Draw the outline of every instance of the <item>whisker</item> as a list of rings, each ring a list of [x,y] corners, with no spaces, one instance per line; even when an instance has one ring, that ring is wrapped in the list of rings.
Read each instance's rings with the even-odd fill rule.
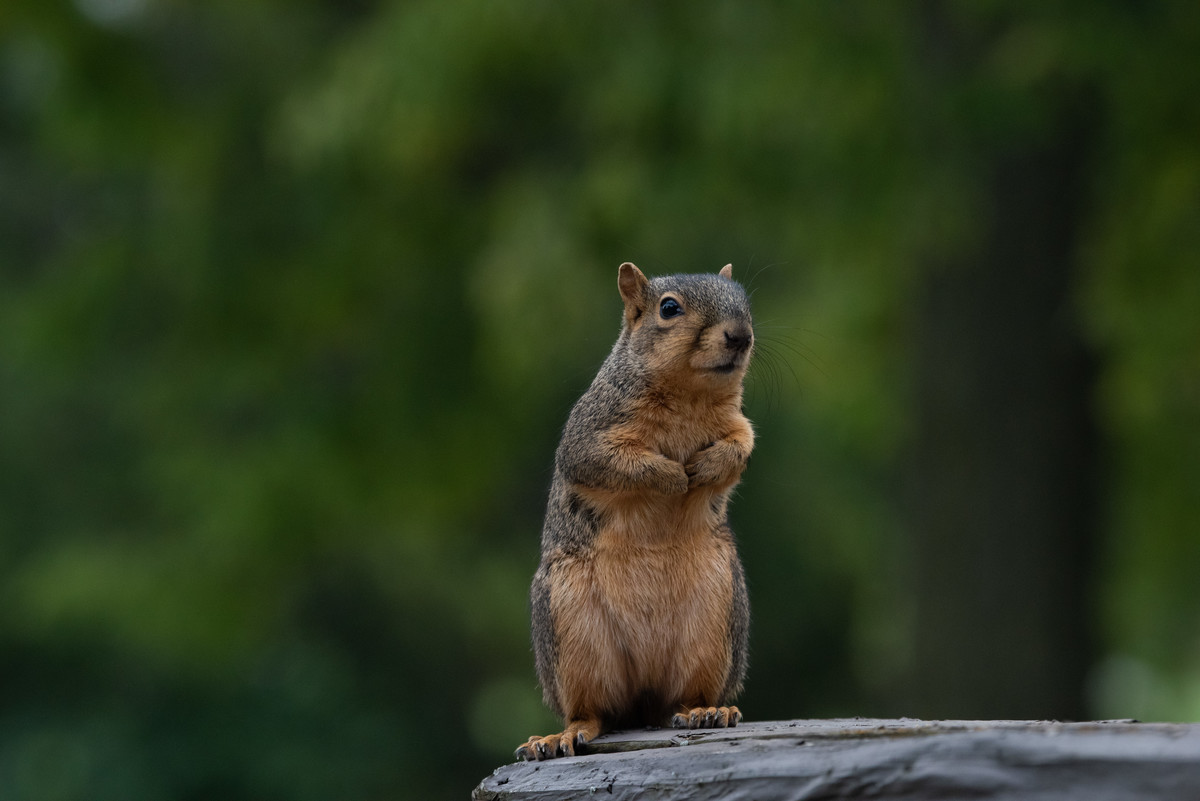
[[[766,358],[765,360],[773,371],[781,387],[783,375],[779,365],[783,365],[791,375],[794,383],[799,387],[803,388],[803,383],[791,362],[785,358],[773,347],[773,343],[761,343],[763,347],[763,352]],[[819,366],[802,354],[798,354],[807,361],[825,378],[829,378],[828,374]]]
[[[761,273],[778,266],[784,266],[788,262],[774,262],[765,264],[752,274],[748,280],[743,283],[752,298],[757,289],[756,283]],[[752,269],[755,256],[751,256],[747,268],[748,270]]]
[[[749,376],[748,388],[752,398],[757,397],[760,387],[765,396],[767,414],[774,414],[778,407],[778,399],[782,393],[782,376],[776,355],[768,349],[764,349],[761,354],[761,358],[757,358],[752,364]]]
[[[817,351],[804,343],[792,342],[784,340],[779,340],[774,343],[779,347],[783,348],[807,361],[814,367],[820,371],[825,379],[830,377],[825,371],[827,364],[825,360],[821,358]]]
[[[803,355],[798,351],[803,351],[806,359],[811,359],[824,365],[825,363],[816,349],[804,342],[793,337],[773,333],[766,338],[790,349],[798,355]],[[814,331],[787,326],[778,326],[767,323],[756,323],[755,330],[760,332],[769,331],[793,331],[810,332],[820,336],[828,342],[829,338]]]
[[[783,357],[783,351],[802,359],[815,369],[824,378],[829,379],[828,363],[820,356],[818,351],[804,343],[794,341],[784,338],[761,336],[757,343],[766,351],[774,352],[777,358],[781,358],[790,365],[789,361]]]

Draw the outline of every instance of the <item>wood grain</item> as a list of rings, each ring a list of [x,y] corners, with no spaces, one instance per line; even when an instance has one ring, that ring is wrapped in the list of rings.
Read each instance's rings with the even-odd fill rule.
[[[947,721],[844,719],[747,723],[725,730],[649,730],[611,733],[596,740],[585,755],[536,763],[515,763],[500,768],[478,786],[471,797],[479,801],[565,801],[569,799],[810,799],[945,799],[1113,801],[1131,799],[1183,801],[1200,798],[1200,724],[1156,724],[1119,721],[1068,723],[1041,721]]]

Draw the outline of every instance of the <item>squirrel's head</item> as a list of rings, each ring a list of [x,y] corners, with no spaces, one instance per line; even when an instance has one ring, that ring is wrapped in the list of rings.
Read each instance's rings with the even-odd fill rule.
[[[632,263],[623,263],[619,271],[619,289],[625,305],[622,337],[628,337],[631,349],[642,357],[649,374],[672,380],[720,385],[732,382],[740,383],[749,363],[754,341],[749,302],[743,287],[732,278],[732,265],[727,265],[716,274],[674,275],[649,279]]]

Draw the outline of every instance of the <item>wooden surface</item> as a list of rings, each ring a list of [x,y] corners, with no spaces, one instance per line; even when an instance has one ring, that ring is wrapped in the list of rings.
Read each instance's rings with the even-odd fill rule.
[[[1039,799],[1200,801],[1200,724],[1150,724],[1127,721],[1068,723],[1029,721],[944,721],[848,719],[746,723],[726,730],[649,730],[613,733],[598,739],[586,755],[502,766],[480,784],[471,796],[478,801],[554,801],[569,799],[741,799],[763,801],[778,799]]]

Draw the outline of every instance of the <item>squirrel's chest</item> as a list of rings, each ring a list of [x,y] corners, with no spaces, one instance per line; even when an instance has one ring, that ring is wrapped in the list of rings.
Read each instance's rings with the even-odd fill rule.
[[[684,402],[673,400],[669,402],[643,404],[630,428],[634,435],[648,447],[677,461],[685,462],[698,450],[726,434],[739,414],[736,409],[725,405],[717,406],[704,402]]]

